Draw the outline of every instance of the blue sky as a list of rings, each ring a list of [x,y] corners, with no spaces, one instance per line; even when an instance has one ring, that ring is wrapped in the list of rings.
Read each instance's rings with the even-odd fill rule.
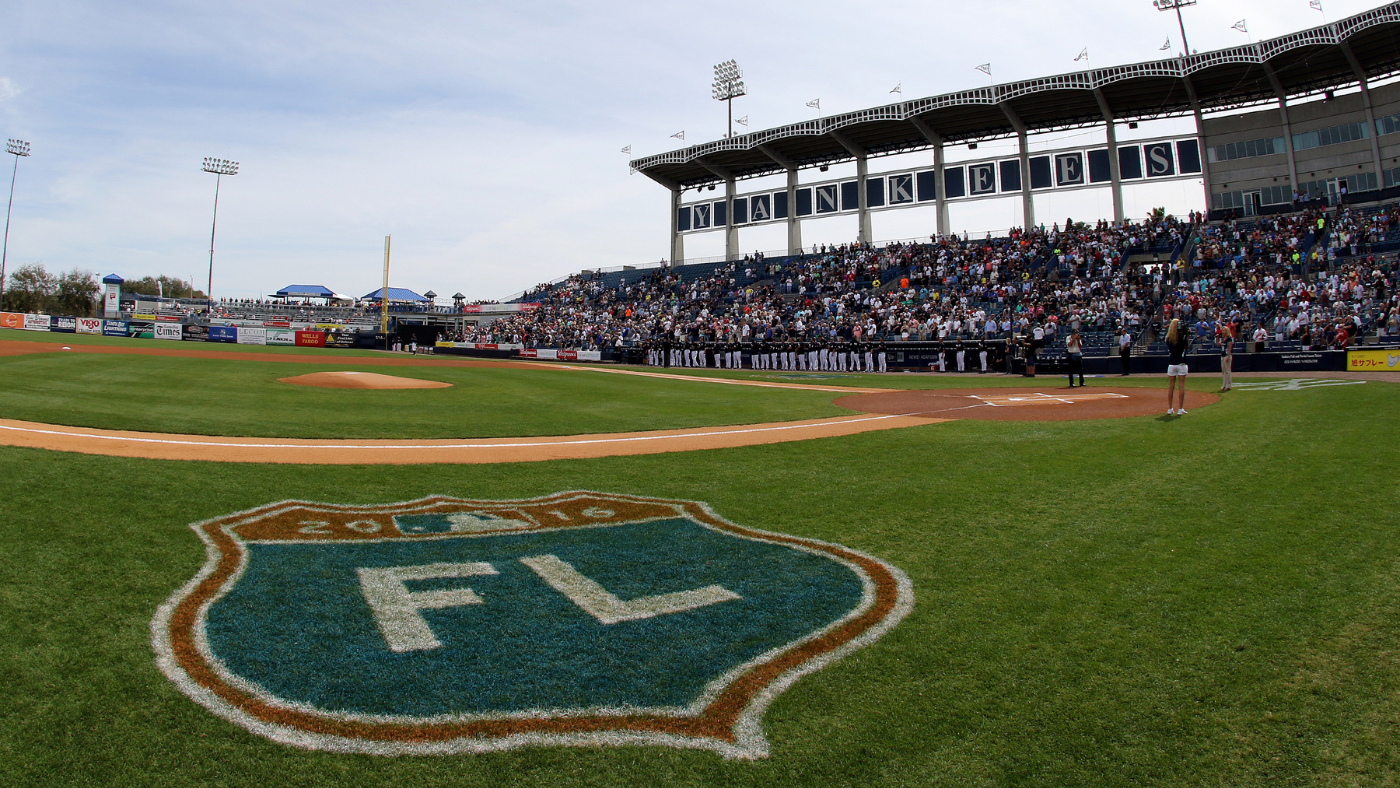
[[[224,4],[135,0],[123,3],[11,0],[0,42],[0,135],[30,140],[34,156],[21,162],[9,248],[9,266],[33,262],[133,277],[164,273],[205,283],[214,176],[199,171],[204,156],[240,160],[242,172],[222,185],[214,295],[254,297],[293,283],[320,284],[358,296],[378,287],[383,235],[394,234],[394,285],[492,299],[579,269],[658,260],[667,253],[668,193],[641,175],[628,175],[625,144],[639,157],[678,146],[669,136],[683,128],[692,144],[724,133],[724,107],[708,97],[712,64],[735,57],[744,69],[750,95],[735,102],[754,130],[812,117],[804,103],[818,96],[827,114],[887,103],[897,82],[908,99],[984,84],[974,65],[991,61],[998,82],[1071,71],[1075,54],[1088,45],[1094,66],[1152,60],[1166,36],[1177,39],[1175,16],[1155,11],[1148,0],[983,0],[979,2],[621,2],[238,2]],[[1201,51],[1247,41],[1229,26],[1243,17],[1256,40],[1324,22],[1305,0],[1206,0],[1186,13],[1191,44]],[[877,239],[911,237],[932,232],[932,213],[910,210],[877,216]],[[1013,200],[953,216],[961,230],[1002,230]],[[806,243],[850,241],[855,219],[845,217],[804,227]],[[1198,191],[1182,187],[1133,199],[1181,210],[1199,206]],[[1324,0],[1327,22],[1380,5],[1376,0]],[[784,243],[780,228],[746,231],[744,249],[777,249]],[[691,257],[722,253],[721,237],[689,238]],[[1085,196],[1066,208],[1081,217],[1100,209],[1103,197]],[[1156,132],[1189,129],[1170,122]]]

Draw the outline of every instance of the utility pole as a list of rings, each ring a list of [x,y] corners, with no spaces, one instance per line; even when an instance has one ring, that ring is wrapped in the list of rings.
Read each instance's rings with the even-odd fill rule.
[[[1154,6],[1160,11],[1169,11],[1174,10],[1177,16],[1185,55],[1188,56],[1192,53],[1187,40],[1181,9],[1188,6],[1193,6],[1197,4],[1197,0],[1154,0]]]
[[[728,108],[728,132],[725,137],[730,139],[733,135],[733,123],[732,102],[734,98],[746,95],[746,90],[742,78],[742,72],[735,60],[732,59],[714,66],[714,80],[712,86],[712,95],[714,99],[727,102]]]
[[[208,309],[211,316],[213,311],[212,290],[212,276],[217,218],[217,207],[221,178],[225,175],[233,176],[237,174],[239,166],[239,162],[212,158],[204,158],[202,170],[216,175],[216,189],[214,202],[213,217],[211,225],[211,246],[209,256],[209,267],[206,297],[209,305]]]
[[[3,247],[0,251],[0,303],[3,303],[3,296],[5,281],[5,274],[7,258],[8,234],[19,158],[30,156],[30,142],[14,139],[9,139],[6,148],[7,152],[15,156],[14,167],[12,173],[12,180],[5,226]]]

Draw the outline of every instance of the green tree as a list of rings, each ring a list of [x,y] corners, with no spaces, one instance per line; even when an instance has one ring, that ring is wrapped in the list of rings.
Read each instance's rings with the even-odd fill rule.
[[[122,286],[124,291],[138,295],[153,296],[162,296],[168,298],[205,298],[204,293],[195,289],[191,283],[177,278],[163,275],[157,277],[145,276],[138,280],[129,280]]]
[[[42,312],[58,290],[58,279],[47,272],[42,263],[31,263],[17,268],[9,277],[5,285],[3,304],[6,311],[21,312]]]
[[[87,271],[75,270],[61,275],[58,279],[52,310],[59,314],[78,317],[91,317],[97,312],[100,294],[100,287],[94,273]]]
[[[68,316],[85,317],[95,314],[100,288],[93,273],[76,269],[60,275],[50,274],[40,262],[18,267],[8,279],[3,298],[3,309],[7,311],[56,314]]]

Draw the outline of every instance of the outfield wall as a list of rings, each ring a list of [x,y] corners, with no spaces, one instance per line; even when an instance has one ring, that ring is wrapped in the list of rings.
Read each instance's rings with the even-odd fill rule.
[[[23,330],[179,341],[195,341],[251,345],[350,348],[365,346],[360,340],[361,332],[294,328],[289,326],[210,325],[184,324],[147,315],[135,315],[129,320],[70,317],[0,312],[0,328]]]

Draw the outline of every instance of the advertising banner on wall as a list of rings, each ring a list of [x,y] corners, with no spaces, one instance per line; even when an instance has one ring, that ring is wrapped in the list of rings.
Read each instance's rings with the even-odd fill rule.
[[[308,331],[303,330],[295,332],[295,345],[303,347],[326,347],[326,333],[319,331]]]
[[[516,343],[474,343],[460,342],[438,341],[435,347],[459,349],[492,350],[519,350],[523,348],[523,345]]]
[[[55,317],[50,326],[50,330],[54,332],[73,333],[77,331],[77,319],[72,317]]]
[[[180,324],[158,323],[154,325],[154,338],[166,340],[180,340],[183,338],[182,333],[182,327]]]
[[[115,320],[103,320],[102,334],[108,336],[119,336],[123,337],[127,336],[128,326],[127,321]]]
[[[127,336],[130,338],[154,338],[155,323],[144,321],[127,321]]]
[[[327,334],[325,337],[325,347],[346,349],[349,348],[354,348],[358,336],[358,332],[352,331],[344,331],[337,333]]]
[[[120,285],[113,283],[107,283],[104,287],[104,316],[111,318],[116,317],[119,313]]]
[[[103,333],[102,320],[97,318],[78,318],[76,321],[76,332],[86,334],[99,334]]]
[[[1400,370],[1400,351],[1380,350],[1349,350],[1347,354],[1347,370],[1352,371],[1395,371]]]
[[[209,327],[195,324],[197,325],[188,325],[183,327],[183,340],[188,341],[209,341]]]
[[[552,349],[523,349],[519,351],[519,358],[543,360],[557,360],[559,351]]]
[[[291,346],[296,344],[296,334],[299,333],[288,329],[266,329],[266,335],[265,344],[270,345],[280,345]]]
[[[24,317],[24,329],[32,331],[49,331],[51,322],[50,316],[44,315],[26,314]]]
[[[237,344],[260,345],[266,345],[267,329],[259,327],[241,327],[237,332],[237,336],[236,340]]]
[[[214,342],[218,342],[233,343],[237,341],[238,332],[238,328],[233,326],[208,326],[208,340]]]
[[[0,327],[14,329],[24,329],[24,315],[21,313],[7,313],[0,313]]]

